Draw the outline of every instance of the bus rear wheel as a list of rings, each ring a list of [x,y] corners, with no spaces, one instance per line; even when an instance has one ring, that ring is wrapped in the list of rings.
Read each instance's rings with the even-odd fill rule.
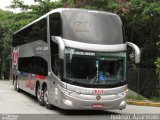
[[[52,107],[52,106],[49,101],[48,96],[48,92],[47,87],[45,87],[44,92],[44,104],[47,109],[51,109]]]
[[[43,92],[40,87],[41,86],[38,86],[36,96],[37,94],[37,102],[41,105],[43,106],[44,105],[43,96]]]

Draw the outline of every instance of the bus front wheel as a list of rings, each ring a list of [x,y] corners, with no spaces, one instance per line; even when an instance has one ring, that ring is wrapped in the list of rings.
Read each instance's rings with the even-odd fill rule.
[[[47,109],[51,109],[52,107],[52,106],[49,101],[48,96],[48,92],[47,87],[45,87],[44,92],[44,103]]]

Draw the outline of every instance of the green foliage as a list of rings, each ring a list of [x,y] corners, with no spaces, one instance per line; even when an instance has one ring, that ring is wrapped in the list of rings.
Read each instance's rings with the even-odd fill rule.
[[[10,68],[8,63],[10,63],[10,51],[11,37],[11,33],[12,33],[10,29],[9,28],[9,24],[13,22],[11,21],[13,20],[9,19],[9,15],[10,17],[12,13],[10,12],[0,10],[0,17],[1,15],[0,24],[0,79],[2,76],[1,77],[2,73],[5,74],[7,77],[6,72],[7,70],[8,72]]]
[[[150,99],[151,101],[156,102],[160,102],[160,98],[158,97],[154,97]]]
[[[156,72],[160,80],[160,58],[159,56],[155,62],[156,68]]]
[[[24,14],[26,12],[33,15],[33,14],[37,16],[38,17],[48,12],[53,9],[61,7],[63,7],[63,4],[62,3],[58,1],[59,2],[53,2],[50,0],[33,0],[39,4],[33,5],[25,5],[23,1],[24,0],[13,0],[12,3],[13,4],[9,7],[14,8],[21,8],[21,11],[22,9]],[[27,12],[29,11],[30,11],[32,12]]]
[[[64,5],[64,7],[73,8],[84,8],[88,9],[101,10],[106,10],[106,9],[108,5],[108,1],[104,0],[62,0],[62,2]]]
[[[142,96],[137,96],[139,95],[135,96],[128,95],[127,98],[129,100],[135,100],[139,101],[137,100],[142,101],[146,101],[147,99],[146,98]]]
[[[32,14],[25,12],[17,14],[16,14],[12,16],[12,20],[15,21],[14,24],[10,24],[10,28],[12,31],[16,31],[23,27],[37,18],[38,18],[38,15]]]
[[[160,39],[158,36],[160,29],[160,20],[159,22],[160,16],[160,2],[153,0],[148,1],[144,0],[131,0],[128,2],[129,6],[129,12],[125,14],[120,14],[121,17],[124,25],[125,26],[126,36],[127,41],[130,41],[137,44],[141,49],[142,54],[141,58],[141,62],[140,67],[149,68],[154,68],[154,62],[159,55],[158,49],[159,49],[157,45],[156,44]]]

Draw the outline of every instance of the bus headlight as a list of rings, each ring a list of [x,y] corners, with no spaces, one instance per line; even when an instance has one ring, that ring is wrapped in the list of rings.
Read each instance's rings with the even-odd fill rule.
[[[71,103],[73,102],[67,99],[63,99],[63,101],[66,105],[70,106],[74,105]]]
[[[123,92],[117,94],[117,96],[122,97],[122,96],[126,96],[128,92],[128,89]]]

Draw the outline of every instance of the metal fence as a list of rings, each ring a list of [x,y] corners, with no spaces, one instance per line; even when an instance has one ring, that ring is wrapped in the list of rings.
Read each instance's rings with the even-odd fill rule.
[[[128,71],[128,85],[129,89],[130,89],[135,92],[149,99],[155,97],[160,97],[160,81],[156,75],[155,69],[145,68],[139,68],[135,69],[129,68]]]

